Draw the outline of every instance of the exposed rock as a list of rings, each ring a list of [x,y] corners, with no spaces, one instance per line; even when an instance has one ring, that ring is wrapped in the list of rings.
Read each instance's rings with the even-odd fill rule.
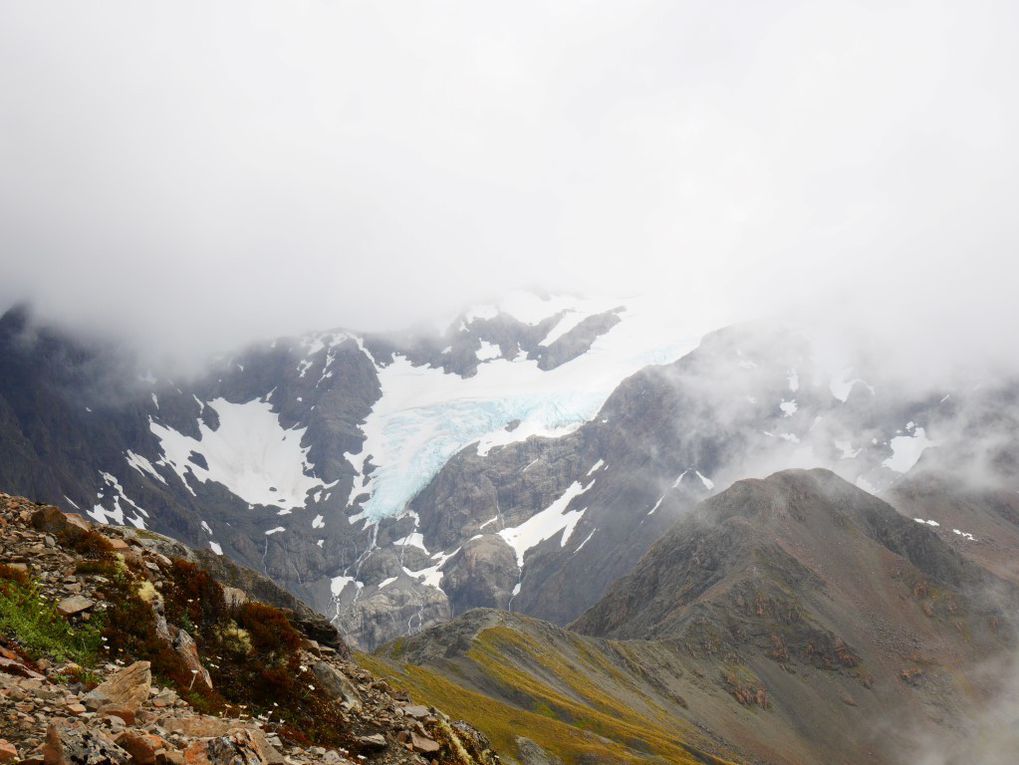
[[[517,736],[516,741],[521,762],[521,765],[563,765],[562,759],[554,755],[549,753],[533,741],[521,736]]]
[[[211,690],[214,686],[209,673],[202,663],[194,640],[186,630],[179,629],[172,642],[172,646],[175,651],[184,661],[189,671],[193,674]]]
[[[361,736],[357,739],[359,745],[370,751],[379,751],[384,749],[389,745],[382,734],[371,734],[373,735]]]
[[[421,720],[429,716],[431,713],[428,707],[421,705],[408,705],[403,707],[404,714],[415,719]]]
[[[439,743],[429,737],[421,735],[415,732],[411,732],[410,739],[410,743],[414,750],[422,754],[433,754],[439,751],[441,747]]]
[[[0,672],[12,675],[29,678],[39,678],[43,676],[33,670],[20,661],[0,656]]]
[[[19,754],[16,747],[5,739],[0,739],[0,763],[9,763],[19,759]]]
[[[156,753],[169,748],[168,743],[158,735],[132,730],[125,730],[116,737],[115,743],[130,754],[134,765],[155,765],[157,760]]]
[[[73,514],[66,514],[56,507],[50,505],[39,508],[32,516],[31,523],[37,529],[73,541],[81,537],[91,529],[91,524],[79,515]]]
[[[357,690],[347,677],[336,669],[330,664],[323,661],[318,661],[311,666],[316,678],[326,692],[334,698],[342,701],[354,709],[361,709],[362,701]]]
[[[109,710],[128,713],[133,717],[143,702],[148,699],[151,680],[150,662],[146,661],[139,661],[113,675],[90,692],[83,699],[83,703],[91,710],[102,712]]]
[[[130,755],[100,731],[86,727],[79,722],[51,722],[47,732],[43,753],[45,765],[129,765]]]
[[[95,606],[95,601],[79,595],[74,595],[60,601],[57,605],[57,610],[62,616],[67,617],[72,616],[91,609]]]
[[[252,730],[244,729],[233,729],[225,735],[192,743],[184,752],[184,760],[187,765],[282,765],[283,759],[268,743],[259,741]]]

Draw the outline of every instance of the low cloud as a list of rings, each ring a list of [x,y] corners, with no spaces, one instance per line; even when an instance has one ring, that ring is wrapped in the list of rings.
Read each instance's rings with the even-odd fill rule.
[[[265,336],[330,326],[391,330],[518,287],[655,295],[693,316],[717,315],[720,322],[793,311],[866,325],[918,360],[963,354],[1000,355],[1000,335],[1016,323],[1014,284],[1017,108],[1011,80],[1019,55],[1004,31],[1015,28],[1017,9],[992,3],[768,3],[515,3],[504,8],[474,3],[179,3],[157,8],[119,1],[91,9],[72,3],[7,2],[0,11],[3,118],[0,122],[0,306],[29,299],[45,319],[126,338],[145,351],[186,358]]]

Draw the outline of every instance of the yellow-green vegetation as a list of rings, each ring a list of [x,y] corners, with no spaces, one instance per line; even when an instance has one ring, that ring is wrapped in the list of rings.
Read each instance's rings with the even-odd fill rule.
[[[640,691],[608,658],[598,655],[579,640],[573,652],[584,666],[579,668],[565,654],[517,630],[498,625],[479,632],[465,657],[499,690],[487,695],[458,684],[451,673],[403,663],[397,657],[359,656],[359,660],[376,673],[407,689],[418,700],[442,708],[447,714],[464,719],[490,736],[496,750],[511,756],[516,752],[516,736],[524,735],[567,762],[578,762],[582,757],[603,758],[618,762],[659,762],[679,765],[712,762],[712,758],[699,752],[695,757],[683,736],[683,723],[644,696],[637,705],[633,703]],[[592,677],[603,678],[616,689],[625,689],[625,699],[596,684]],[[520,666],[535,667],[532,672]]]
[[[84,667],[92,666],[96,661],[101,644],[102,623],[98,616],[88,623],[76,628],[71,626],[56,610],[55,605],[41,596],[36,585],[25,577],[10,576],[9,571],[0,571],[0,632],[17,642],[21,649],[33,659],[47,658],[60,662],[72,661]]]

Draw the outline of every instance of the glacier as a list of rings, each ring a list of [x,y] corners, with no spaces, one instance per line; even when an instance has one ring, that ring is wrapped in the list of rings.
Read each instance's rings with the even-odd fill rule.
[[[631,301],[624,309],[621,322],[601,337],[582,356],[549,371],[539,369],[536,362],[522,357],[514,359],[494,358],[479,365],[477,375],[465,378],[428,366],[415,366],[403,356],[377,367],[382,393],[361,429],[366,438],[359,452],[344,455],[358,473],[346,504],[352,507],[363,494],[369,494],[349,521],[374,523],[384,517],[398,515],[455,454],[474,443],[480,453],[534,436],[562,436],[594,418],[611,392],[626,377],[651,364],[671,363],[698,345],[702,334],[664,319],[662,312]],[[536,321],[555,312],[530,307],[529,319]],[[548,303],[563,311],[571,306],[559,298]],[[625,301],[603,301],[600,305],[621,306]],[[480,315],[492,315],[496,309],[485,308]],[[564,318],[575,319],[569,312]]]

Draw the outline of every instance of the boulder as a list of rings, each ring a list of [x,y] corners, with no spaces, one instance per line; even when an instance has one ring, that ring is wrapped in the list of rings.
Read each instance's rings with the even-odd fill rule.
[[[0,673],[4,673],[21,677],[38,679],[44,677],[41,673],[36,672],[20,661],[0,656]]]
[[[80,595],[73,595],[60,601],[56,607],[58,613],[65,617],[70,617],[95,607],[95,601]]]
[[[33,527],[37,529],[71,541],[81,537],[91,529],[91,524],[80,515],[64,513],[55,506],[43,506],[33,513],[31,520]]]
[[[151,676],[150,663],[146,661],[139,661],[113,675],[82,698],[82,702],[88,709],[104,713],[108,710],[126,720],[123,714],[128,713],[132,720],[143,702],[148,698],[151,685]]]
[[[184,761],[186,765],[269,765],[263,754],[249,729],[234,729],[226,735],[194,742],[184,752]],[[281,757],[278,762],[283,762]]]
[[[166,741],[157,735],[135,730],[125,730],[116,737],[115,743],[130,754],[134,765],[156,765],[157,759],[157,752],[170,748]]]
[[[0,739],[0,763],[9,763],[17,761],[19,758],[19,754],[15,746],[5,739]]]
[[[410,744],[416,752],[427,755],[437,753],[441,747],[437,742],[427,736],[423,736],[415,732],[411,732],[410,739]]]
[[[358,737],[357,742],[363,748],[370,751],[379,751],[387,748],[388,744],[383,734],[380,733],[369,735]]]
[[[347,704],[351,709],[360,710],[362,706],[362,701],[357,690],[348,678],[341,672],[325,661],[318,661],[312,667],[313,672],[321,688],[331,697]]]
[[[420,720],[427,718],[431,713],[428,707],[421,705],[408,705],[403,707],[404,714],[415,719]]]
[[[80,723],[63,721],[50,723],[42,752],[45,765],[130,765],[130,755],[100,731],[90,730]]]
[[[188,632],[180,629],[171,644],[175,652],[181,657],[192,674],[196,675],[196,680],[204,683],[208,689],[212,690],[213,686],[210,674],[201,662],[195,642]]]

